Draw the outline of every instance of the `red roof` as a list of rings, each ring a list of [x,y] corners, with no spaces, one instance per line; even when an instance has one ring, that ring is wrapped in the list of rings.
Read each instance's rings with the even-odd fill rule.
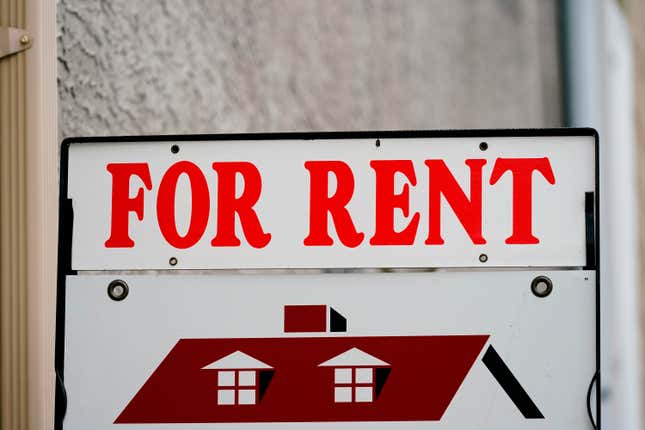
[[[114,423],[187,423],[256,422],[375,421],[439,420],[443,414],[488,339],[487,335],[464,335],[460,336],[411,336],[304,338],[198,339],[183,339],[179,341],[121,412]],[[370,356],[389,365],[387,378],[377,398],[371,403],[334,403],[334,367],[319,366],[331,357],[342,357],[354,348],[369,352]],[[260,384],[265,384],[264,394],[256,405],[226,406],[217,405],[217,381],[213,371],[204,368],[236,351],[241,351],[264,363],[271,363],[274,369],[260,370]]]

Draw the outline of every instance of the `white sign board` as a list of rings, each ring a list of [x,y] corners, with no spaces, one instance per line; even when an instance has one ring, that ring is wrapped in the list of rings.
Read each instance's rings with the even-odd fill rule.
[[[72,143],[69,149],[69,179],[67,196],[74,204],[72,263],[73,270],[366,267],[481,267],[480,254],[487,254],[486,266],[509,266],[578,267],[586,265],[585,193],[595,191],[595,157],[593,136],[546,136],[542,137],[402,138],[290,139],[191,141]]]
[[[595,273],[586,271],[509,272],[395,273],[346,274],[178,276],[122,276],[131,291],[123,302],[110,301],[105,289],[115,276],[73,276],[69,278],[66,304],[65,381],[69,401],[65,429],[145,429],[145,423],[165,424],[154,428],[234,428],[260,428],[245,421],[277,421],[271,428],[320,428],[321,422],[337,420],[331,427],[338,429],[358,427],[370,428],[491,429],[589,429],[585,394],[595,370]],[[284,332],[284,305],[326,305],[347,319],[345,331]],[[383,366],[391,370],[376,397],[376,377],[335,380],[335,370],[319,365],[354,347],[380,360],[373,367]],[[274,374],[260,399],[258,383],[218,383],[218,371],[232,371],[249,365],[203,369],[238,350],[265,364]],[[498,354],[544,418],[526,418],[513,397],[507,394],[483,360],[490,347]],[[253,390],[252,404],[220,404],[219,392]],[[531,293],[530,282],[541,274],[553,281],[553,293],[544,299]],[[343,402],[335,402],[335,388],[354,389]],[[365,363],[360,361],[343,363],[341,369]],[[361,386],[370,394],[360,399]]]
[[[58,379],[56,429],[280,429],[284,428],[383,429],[589,429],[590,391],[599,378],[597,242],[597,137],[592,129],[552,130],[283,134],[71,139],[64,143],[62,161],[56,364]],[[237,273],[212,269],[263,269]],[[340,267],[353,273],[327,273]]]

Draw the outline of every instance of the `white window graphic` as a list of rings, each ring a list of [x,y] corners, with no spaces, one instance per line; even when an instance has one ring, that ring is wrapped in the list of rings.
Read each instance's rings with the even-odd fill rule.
[[[321,367],[332,367],[334,372],[333,387],[333,398],[335,403],[366,403],[374,401],[375,373],[376,368],[389,367],[389,364],[357,348],[352,348],[320,364]]]
[[[240,351],[237,351],[202,368],[203,369],[217,369],[217,405],[255,405],[258,401],[259,386],[258,381],[258,374],[260,370],[272,369],[272,367]]]
[[[334,401],[337,403],[360,402],[372,402],[374,389],[374,368],[370,367],[355,367],[351,368],[334,368]]]
[[[255,370],[218,370],[218,390],[217,401],[218,405],[251,405],[256,404],[257,384],[256,386],[257,375]]]

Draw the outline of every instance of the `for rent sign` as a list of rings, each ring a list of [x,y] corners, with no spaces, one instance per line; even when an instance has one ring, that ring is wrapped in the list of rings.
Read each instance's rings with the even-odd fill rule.
[[[599,387],[597,137],[593,129],[434,132],[391,132],[84,138],[65,140],[62,150],[56,364],[58,380],[56,430],[115,429],[360,429],[589,429],[594,386]],[[377,270],[271,270],[288,268]]]
[[[70,144],[69,197],[74,203],[73,269],[117,269],[321,267],[452,267],[481,266],[484,254],[488,266],[586,266],[585,194],[595,191],[594,138],[585,136],[435,138],[353,137],[329,139],[324,136],[313,138],[226,140],[207,141],[105,142]]]

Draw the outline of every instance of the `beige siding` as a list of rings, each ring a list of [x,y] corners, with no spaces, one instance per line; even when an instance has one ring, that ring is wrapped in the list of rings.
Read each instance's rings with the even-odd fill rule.
[[[0,60],[0,430],[51,429],[53,424],[55,279],[56,252],[57,146],[56,115],[55,2],[36,0],[0,0],[0,25],[23,28],[30,33],[33,43],[29,50]]]
[[[25,55],[23,53],[0,60],[0,282],[0,428],[21,430],[27,428],[27,347],[26,342],[27,320],[26,272],[26,213],[25,190],[26,186],[25,163],[26,146],[25,135]],[[0,25],[25,28],[24,2],[20,0],[1,0],[0,5]]]

